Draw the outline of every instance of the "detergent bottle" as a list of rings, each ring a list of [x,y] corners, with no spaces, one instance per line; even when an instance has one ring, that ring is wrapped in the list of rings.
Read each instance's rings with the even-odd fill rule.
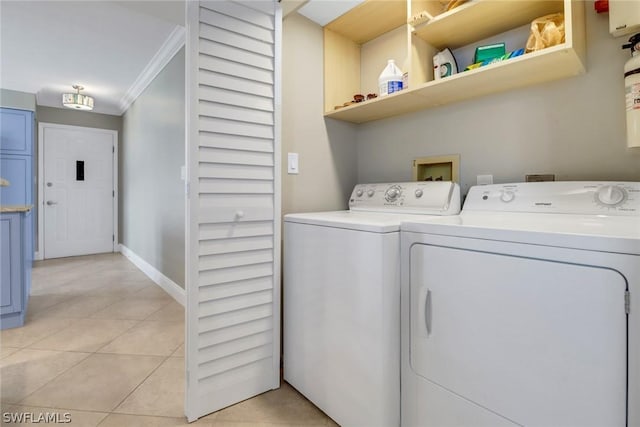
[[[403,86],[402,79],[403,81],[403,74],[401,70],[395,65],[395,60],[389,59],[387,65],[380,75],[379,78],[379,95],[382,97],[398,91],[402,90]]]

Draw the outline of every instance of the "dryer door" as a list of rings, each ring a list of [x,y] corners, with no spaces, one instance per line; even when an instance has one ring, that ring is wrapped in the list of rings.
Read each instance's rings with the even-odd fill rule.
[[[524,257],[522,248],[530,245],[501,243],[503,253],[421,244],[412,246],[410,262],[411,367],[417,375],[459,397],[520,425],[533,426],[624,426],[626,413],[626,316],[624,308],[625,278],[615,270],[579,264],[579,251],[564,250],[577,255],[563,260]],[[459,420],[457,425],[473,425],[473,419]]]

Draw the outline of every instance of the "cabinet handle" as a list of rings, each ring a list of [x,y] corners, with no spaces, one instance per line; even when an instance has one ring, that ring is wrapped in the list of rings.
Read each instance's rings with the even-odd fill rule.
[[[427,335],[431,335],[432,321],[432,311],[431,292],[428,288],[427,291],[425,299],[425,307],[424,311],[425,321],[426,331],[427,329]]]
[[[49,206],[52,206],[57,204],[57,202],[49,200],[50,201],[48,201],[45,203]]]

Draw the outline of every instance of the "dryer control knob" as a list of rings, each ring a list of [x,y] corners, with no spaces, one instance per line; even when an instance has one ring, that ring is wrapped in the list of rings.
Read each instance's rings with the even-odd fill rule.
[[[596,197],[596,202],[597,202],[605,206],[613,207],[618,205],[624,202],[627,198],[627,194],[624,188],[618,186],[612,185],[604,185],[597,190]]]
[[[356,192],[357,197],[361,197],[364,193],[365,192],[361,189],[358,189]]]
[[[417,198],[421,198],[423,195],[423,190],[421,189],[416,189],[415,192],[415,197]]]
[[[368,190],[367,192],[367,196],[370,197],[371,197],[375,194],[374,190]]]
[[[513,201],[515,197],[515,193],[513,191],[509,190],[503,190],[500,197],[500,200],[506,203]]]
[[[389,202],[395,202],[402,193],[402,189],[398,186],[397,185],[393,185],[386,190],[385,195],[385,199]]]

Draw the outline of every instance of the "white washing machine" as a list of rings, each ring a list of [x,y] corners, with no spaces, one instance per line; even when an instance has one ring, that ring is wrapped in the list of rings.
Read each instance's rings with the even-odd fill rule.
[[[435,427],[452,426],[611,427],[640,426],[640,183],[586,182],[552,182],[472,187],[459,216],[427,222],[403,222],[401,236],[402,276],[402,427]]]
[[[355,186],[349,202],[350,211],[297,214],[286,215],[284,221],[284,269],[283,316],[284,379],[343,427],[396,427],[400,423],[400,221],[427,215],[447,215],[460,213],[460,194],[458,185],[448,182],[412,182],[391,184],[363,184]]]

